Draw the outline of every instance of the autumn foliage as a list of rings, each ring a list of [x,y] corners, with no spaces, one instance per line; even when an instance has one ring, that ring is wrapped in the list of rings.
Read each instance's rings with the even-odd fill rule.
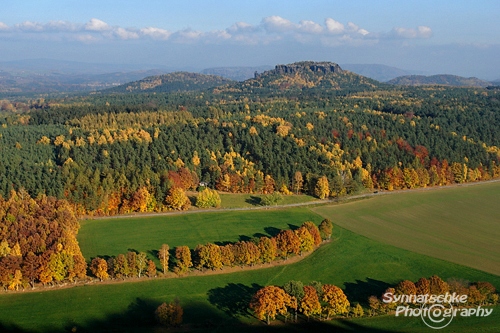
[[[6,289],[17,290],[22,286],[29,285],[33,288],[37,282],[44,284],[61,282],[65,280],[72,281],[85,278],[87,265],[81,253],[76,236],[79,228],[79,224],[71,206],[66,200],[60,200],[42,195],[35,199],[31,198],[23,189],[17,192],[12,191],[10,198],[6,200],[0,197],[0,285]]]
[[[297,301],[294,297],[289,295],[281,288],[274,286],[268,286],[261,289],[254,295],[250,304],[250,307],[254,312],[257,318],[266,321],[269,326],[271,320],[274,320],[278,314],[284,315],[288,312],[288,308],[296,308]]]

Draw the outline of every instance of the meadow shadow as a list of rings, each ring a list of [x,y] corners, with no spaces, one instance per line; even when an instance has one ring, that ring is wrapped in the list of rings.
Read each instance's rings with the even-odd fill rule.
[[[280,229],[273,227],[265,227],[264,230],[270,237],[274,237],[278,235],[281,230],[282,229]]]
[[[247,316],[253,316],[249,308],[250,302],[253,296],[263,286],[253,283],[250,287],[241,283],[230,283],[224,287],[220,287],[209,290],[207,294],[209,302],[230,317]]]
[[[356,280],[356,282],[347,282],[343,285],[345,285],[344,292],[348,299],[366,306],[368,305],[368,298],[373,295],[380,297],[384,292],[388,288],[392,286],[387,283],[382,281],[369,278],[366,278],[366,281]]]
[[[261,204],[261,198],[256,196],[250,196],[249,198],[245,200],[245,202],[254,206],[260,206]]]

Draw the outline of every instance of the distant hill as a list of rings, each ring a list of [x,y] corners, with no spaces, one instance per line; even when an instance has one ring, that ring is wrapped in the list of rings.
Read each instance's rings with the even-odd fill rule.
[[[429,76],[417,75],[401,76],[387,82],[387,83],[395,85],[409,85],[413,86],[422,85],[444,85],[448,86],[469,87],[486,87],[491,85],[491,82],[486,81],[473,77],[467,78],[459,76],[451,75],[446,75],[435,75]]]
[[[331,92],[373,90],[383,85],[379,82],[374,80],[342,69],[338,64],[330,62],[319,62],[306,61],[283,65],[276,65],[274,69],[266,71],[249,80],[225,87],[216,88],[214,92],[231,92],[250,93],[256,95],[274,95],[279,94],[283,95],[313,93],[319,93],[323,94]]]
[[[202,90],[235,82],[233,81],[219,76],[185,72],[176,72],[160,75],[147,77],[141,80],[124,84],[110,89],[103,90],[102,93],[119,93],[142,92],[181,92]]]
[[[376,80],[381,82],[385,82],[400,76],[412,75],[417,74],[421,74],[423,73],[418,71],[404,70],[399,68],[378,64],[341,64],[342,68],[353,72]]]
[[[0,70],[0,93],[48,93],[88,91],[93,91],[117,86],[124,83],[141,79],[148,76],[163,74],[165,71],[156,70],[125,72],[119,72],[100,74],[61,73],[53,72],[46,73],[28,72],[9,72]]]
[[[201,73],[205,74],[216,75],[233,80],[238,81],[243,81],[254,77],[255,73],[261,73],[267,70],[272,69],[272,66],[260,66],[256,67],[226,67],[208,68],[201,71]]]

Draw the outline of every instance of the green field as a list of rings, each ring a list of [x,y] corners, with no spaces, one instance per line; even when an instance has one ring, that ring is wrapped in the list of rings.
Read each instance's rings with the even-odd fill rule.
[[[489,281],[500,289],[500,276],[403,249],[358,234],[336,225],[332,242],[324,245],[303,260],[294,264],[226,274],[165,279],[152,279],[147,281],[79,286],[74,288],[28,293],[6,294],[0,296],[0,330],[15,329],[37,332],[51,332],[68,331],[75,326],[78,332],[154,332],[152,312],[161,302],[173,300],[177,295],[185,309],[184,328],[200,332],[209,331],[224,332],[267,331],[386,332],[431,332],[419,318],[396,318],[391,316],[333,321],[292,326],[275,325],[267,327],[255,320],[247,310],[249,298],[259,287],[271,284],[281,285],[290,280],[300,280],[306,283],[316,280],[341,286],[351,302],[365,302],[368,296],[382,293],[387,287],[405,279],[416,280],[423,276],[438,275],[445,279],[454,277],[471,281]],[[210,241],[232,241],[258,234],[273,234],[278,229],[300,224],[309,219],[317,223],[324,218],[305,208],[243,212],[217,212],[149,218],[95,220],[83,221],[79,237],[83,253],[88,258],[96,255],[124,253],[131,248],[142,251],[157,249],[164,241],[172,246],[181,245],[193,246]],[[500,309],[496,307],[492,316],[485,318],[469,318],[453,321],[445,332],[500,332]],[[398,207],[410,207],[426,201],[426,196],[411,197],[405,193],[335,206],[332,212],[389,198],[399,201]],[[486,202],[492,194],[489,184],[466,188]],[[465,204],[450,205],[449,216],[458,220],[468,208]],[[421,192],[432,196],[431,203],[440,200],[444,203],[451,194],[443,190]],[[379,202],[372,212],[383,211],[390,205],[391,200]],[[352,214],[367,214],[367,210],[352,209]],[[498,224],[491,224],[489,234],[499,230]],[[409,213],[400,217],[402,221],[413,216]],[[466,238],[457,238],[457,243]],[[340,223],[336,215],[335,222]]]
[[[377,196],[370,199],[337,206],[322,206],[311,209],[321,215],[330,218],[334,223],[354,232],[376,240],[415,252],[457,263],[500,275],[500,215],[499,211],[500,195],[500,182],[471,186],[434,189],[427,191],[410,191],[401,193]]]
[[[260,206],[260,200],[264,195],[252,194],[220,194],[221,200],[221,208],[230,208],[251,207]],[[281,205],[288,204],[292,204],[304,202],[318,201],[318,199],[312,196],[306,195],[284,195],[282,201],[278,203]]]
[[[199,244],[204,244],[208,242],[234,242],[239,240],[261,235],[274,235],[281,229],[288,229],[292,226],[299,226],[307,220],[311,220],[318,224],[323,219],[306,208],[291,208],[287,209],[271,209],[252,211],[216,211],[212,213],[186,214],[167,216],[126,218],[122,219],[86,220],[81,222],[81,228],[78,237],[83,254],[87,259],[97,256],[124,254],[130,249],[147,252],[159,249],[164,242],[172,248],[176,246],[186,245],[192,248]]]

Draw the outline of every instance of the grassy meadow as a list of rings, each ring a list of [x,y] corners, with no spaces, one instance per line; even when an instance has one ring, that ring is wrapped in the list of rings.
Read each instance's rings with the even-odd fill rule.
[[[332,242],[325,244],[299,262],[257,270],[243,270],[226,274],[182,277],[104,284],[95,283],[72,288],[43,291],[11,293],[0,295],[0,331],[61,332],[75,330],[79,332],[160,332],[154,326],[153,311],[160,303],[179,298],[184,309],[184,330],[204,332],[298,331],[353,332],[431,332],[419,318],[396,318],[392,315],[379,317],[284,325],[279,321],[268,327],[257,321],[248,310],[248,302],[255,291],[265,285],[282,285],[290,280],[300,280],[307,283],[315,280],[334,284],[343,288],[350,301],[366,305],[367,298],[374,294],[380,295],[387,287],[405,279],[415,280],[436,274],[444,279],[457,278],[472,281],[489,281],[500,289],[500,275],[436,258],[435,254],[430,256],[391,245],[382,239],[372,239],[341,225],[339,210],[351,209],[350,214],[362,216],[384,212],[388,214],[391,209],[407,209],[406,213],[395,217],[395,221],[407,222],[439,216],[432,213],[419,218],[413,217],[424,212],[423,205],[433,212],[433,203],[438,201],[448,209],[449,219],[459,221],[469,208],[465,203],[473,203],[464,193],[464,202],[457,201],[460,195],[441,188],[435,191],[423,191],[415,198],[412,193],[395,194],[336,206],[330,210],[301,208],[277,209],[246,212],[240,211],[191,214],[170,216],[82,221],[79,239],[82,250],[87,259],[97,255],[114,255],[128,250],[149,251],[157,249],[164,241],[172,246],[189,245],[192,249],[197,243],[233,241],[262,234],[271,236],[279,229],[297,226],[308,219],[318,223],[324,218],[319,213],[332,217],[335,224]],[[500,310],[497,306],[490,317],[457,319],[446,328],[446,332],[500,332]],[[488,198],[496,193],[489,183],[462,189],[473,192],[479,202],[485,202],[482,218],[492,230],[479,233],[478,238],[497,231],[500,226],[491,222],[498,216],[488,208]],[[465,247],[470,240],[465,236],[456,238],[457,248]],[[433,237],[419,238],[424,248]],[[454,224],[448,224],[448,233],[454,233]],[[480,247],[484,257],[488,259],[488,251]],[[373,202],[378,203],[369,209],[364,206]],[[411,207],[421,208],[411,215]],[[436,224],[444,218],[434,219]],[[399,203],[392,206],[392,201]]]
[[[500,215],[499,211],[500,195],[500,182],[468,186],[461,186],[418,191],[410,191],[394,194],[375,196],[370,199],[336,206],[323,206],[312,208],[316,213],[329,218],[336,224],[363,236],[405,249],[500,275]]]

